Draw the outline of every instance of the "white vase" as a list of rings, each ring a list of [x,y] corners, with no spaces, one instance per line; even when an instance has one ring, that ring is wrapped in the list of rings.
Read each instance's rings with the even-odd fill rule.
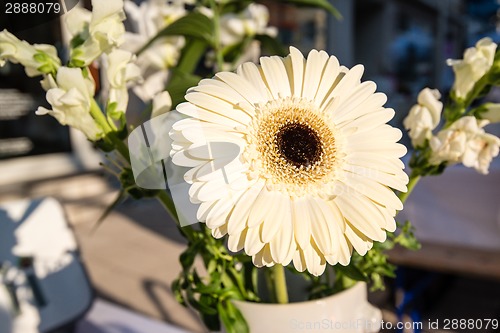
[[[374,333],[380,331],[382,316],[381,311],[367,302],[367,285],[361,282],[348,289],[337,294],[316,300],[296,303],[281,304],[256,303],[240,301],[233,301],[235,305],[241,312],[249,325],[250,333],[291,333],[296,332],[319,333],[331,332],[350,333]]]

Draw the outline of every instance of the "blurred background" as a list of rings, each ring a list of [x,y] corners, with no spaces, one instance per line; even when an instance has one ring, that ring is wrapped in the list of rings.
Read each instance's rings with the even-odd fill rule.
[[[73,286],[81,291],[81,301],[58,332],[68,332],[75,327],[81,332],[140,332],[115,326],[113,330],[99,330],[96,313],[115,313],[112,306],[119,305],[125,316],[143,315],[170,326],[164,332],[177,332],[174,326],[193,332],[203,332],[202,326],[194,313],[177,304],[170,290],[170,284],[180,270],[177,258],[185,245],[174,224],[155,200],[126,201],[110,214],[98,229],[93,230],[99,218],[116,197],[119,184],[99,167],[99,163],[103,158],[80,133],[61,126],[51,117],[37,117],[34,112],[39,104],[48,106],[37,79],[27,79],[21,66],[9,65],[0,69],[0,256],[16,246],[16,240],[6,237],[35,216],[49,224],[60,218],[70,229],[36,229],[46,240],[40,247],[59,241],[43,233],[58,232],[70,239],[67,250],[75,256],[68,259],[83,263],[84,270],[76,272],[82,284]],[[397,110],[393,125],[400,126],[422,87],[438,88],[445,96],[453,83],[453,71],[445,63],[448,58],[462,58],[463,51],[485,35],[500,43],[500,4],[495,0],[332,0],[344,19],[338,20],[322,11],[298,8],[264,1],[270,12],[270,25],[278,27],[280,40],[286,45],[294,45],[306,53],[312,48],[323,49],[339,58],[340,63],[349,67],[361,62],[365,67],[364,80],[373,80],[388,97],[387,106]],[[469,169],[453,167],[437,180],[427,178],[412,195],[402,217],[411,219],[424,246],[420,252],[393,251],[391,260],[400,266],[397,279],[389,281],[387,291],[370,294],[372,302],[383,309],[385,321],[405,320],[484,319],[500,319],[500,164],[493,162],[489,176],[481,176]],[[55,44],[64,56],[61,41],[64,37],[58,19],[49,23],[17,32],[17,37],[33,42]],[[455,329],[446,332],[500,332],[498,327],[485,329]],[[493,91],[487,98],[500,103],[500,92]],[[94,303],[93,320],[82,320]],[[7,27],[5,17],[0,12],[0,30]],[[427,329],[424,324],[424,332],[445,332],[441,329]],[[500,134],[498,127],[487,127],[490,132]],[[47,269],[47,276],[58,271],[58,267]],[[64,283],[66,277],[63,273],[57,283]],[[44,332],[53,331],[59,327],[47,327]],[[406,135],[402,142],[408,146],[410,142]],[[95,299],[104,301],[95,308]],[[48,196],[58,200],[47,202]]]

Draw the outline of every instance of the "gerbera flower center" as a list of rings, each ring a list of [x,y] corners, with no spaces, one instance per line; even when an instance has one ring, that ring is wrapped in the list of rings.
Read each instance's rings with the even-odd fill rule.
[[[307,167],[312,165],[320,159],[322,154],[322,148],[320,139],[314,130],[304,124],[296,123],[289,123],[280,128],[275,138],[275,144],[279,152],[287,161],[289,163],[298,167]]]
[[[243,157],[251,165],[249,177],[258,177],[265,178],[268,186],[284,191],[292,195],[298,196],[308,193],[330,181],[338,162],[337,144],[334,135],[334,126],[310,101],[295,98],[277,99],[257,108],[255,118],[249,126],[247,139],[249,144]]]

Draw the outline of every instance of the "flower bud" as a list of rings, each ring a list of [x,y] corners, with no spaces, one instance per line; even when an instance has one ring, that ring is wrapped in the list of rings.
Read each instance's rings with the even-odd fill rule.
[[[418,95],[418,104],[414,105],[405,119],[403,123],[405,128],[409,131],[408,133],[412,141],[412,145],[415,147],[422,146],[426,140],[432,138],[432,131],[439,123],[443,106],[443,103],[439,101],[441,95],[438,90],[433,90],[425,87]]]

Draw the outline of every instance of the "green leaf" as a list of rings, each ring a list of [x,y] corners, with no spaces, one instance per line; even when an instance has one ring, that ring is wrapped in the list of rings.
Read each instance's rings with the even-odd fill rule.
[[[190,305],[197,310],[202,313],[208,314],[209,315],[213,315],[217,314],[217,311],[215,307],[210,304],[207,304],[207,302],[205,298],[201,301],[200,301],[195,298],[194,291],[190,288],[189,287],[186,291],[187,298]]]
[[[221,6],[221,15],[228,13],[238,13],[242,11],[249,5],[253,2],[249,0],[231,0],[233,1],[228,1]]]
[[[172,283],[172,284],[171,288],[174,294],[174,296],[177,302],[182,305],[186,307],[187,307],[187,303],[182,292],[182,279],[181,277],[177,279],[175,279]]]
[[[81,45],[85,42],[86,38],[83,37],[83,33],[81,33],[76,35],[71,39],[70,43],[70,47],[73,49],[75,49]]]
[[[192,87],[197,85],[201,79],[199,76],[191,74],[186,73],[179,70],[173,69],[172,72],[172,78],[169,82],[166,89],[169,93],[171,97],[172,101],[172,108],[174,108],[181,102],[185,101],[184,97],[188,89]]]
[[[273,1],[281,3],[286,3],[301,7],[309,7],[318,8],[326,10],[331,13],[334,17],[338,19],[342,19],[342,16],[338,10],[333,6],[331,4],[328,0],[273,0]],[[348,1],[352,1],[350,0],[345,0]]]
[[[180,255],[180,261],[184,271],[188,271],[191,267],[193,264],[200,247],[199,244],[190,244],[186,250]]]
[[[193,39],[188,41],[183,49],[178,64],[175,66],[176,70],[186,73],[193,73],[196,69],[201,59],[204,55],[208,46],[207,42],[197,39]]]
[[[252,39],[248,37],[245,37],[241,42],[230,45],[226,47],[222,50],[223,57],[226,62],[234,63],[244,52],[250,43]]]
[[[335,269],[349,278],[354,280],[357,281],[367,281],[367,277],[352,263],[347,266],[343,266],[339,264],[334,266]]]
[[[119,110],[117,109],[118,103],[116,102],[112,102],[107,105],[107,109],[106,112],[108,119],[109,123],[110,122],[118,121],[119,123],[118,131],[119,137],[123,137],[123,132],[124,128],[126,132],[126,121],[125,110]]]
[[[121,203],[127,198],[127,194],[123,189],[121,190],[120,190],[115,200],[108,206],[92,228],[91,234],[92,233],[94,233],[102,224],[102,223],[109,214]]]
[[[112,143],[111,143],[107,140],[104,139],[100,139],[94,143],[96,147],[103,151],[104,152],[110,152],[114,150],[115,148]]]
[[[249,328],[244,318],[241,314],[239,310],[229,301],[224,301],[219,303],[218,303],[217,307],[220,318],[224,325],[224,327],[227,333],[249,333]]]
[[[284,57],[288,54],[288,52],[284,45],[275,38],[271,37],[267,35],[255,35],[255,39],[259,41],[260,41],[262,49],[269,54],[276,55]]]
[[[183,36],[202,40],[210,45],[214,45],[213,35],[214,37],[214,26],[212,20],[203,14],[197,12],[193,12],[177,20],[163,29],[144,46],[137,53],[138,55],[144,51],[158,39],[162,37],[171,36]]]
[[[400,245],[405,248],[412,250],[418,250],[422,247],[420,243],[417,239],[414,234],[414,229],[410,222],[406,221],[404,226],[401,229],[401,230],[400,234],[395,237],[394,242]]]

